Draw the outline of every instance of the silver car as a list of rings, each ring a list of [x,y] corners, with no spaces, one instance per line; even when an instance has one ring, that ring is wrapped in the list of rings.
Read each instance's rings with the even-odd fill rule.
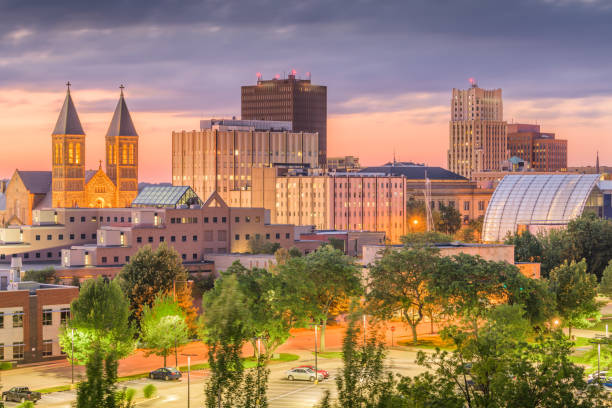
[[[314,382],[315,380],[315,374],[320,382],[324,379],[323,374],[319,373],[316,375],[314,370],[307,368],[297,367],[290,370],[286,371],[286,378],[291,381],[298,380],[302,380]]]

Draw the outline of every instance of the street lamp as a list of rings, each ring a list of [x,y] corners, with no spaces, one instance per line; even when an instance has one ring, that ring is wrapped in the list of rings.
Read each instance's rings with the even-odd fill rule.
[[[315,382],[313,383],[318,384],[318,368],[317,349],[317,324],[315,324]]]
[[[394,344],[394,336],[395,326],[391,326],[390,331],[391,329],[391,335],[392,339],[391,346],[392,348]]]
[[[191,356],[195,356],[197,354],[182,354],[183,356],[187,356],[188,360],[188,370],[187,377],[188,381],[187,396],[187,408],[191,407],[190,406],[190,368]]]
[[[593,344],[597,344],[597,380],[599,383],[600,379],[600,360],[601,348],[601,344],[610,344],[612,341],[611,337],[610,339],[607,335],[605,337],[601,336],[596,337],[590,340],[589,342]]]
[[[74,357],[75,359],[74,352],[74,328],[71,328],[71,384],[74,384]]]

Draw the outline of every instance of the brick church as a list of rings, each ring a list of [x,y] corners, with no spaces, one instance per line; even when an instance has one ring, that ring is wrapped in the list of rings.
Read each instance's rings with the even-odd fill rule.
[[[103,171],[101,159],[97,170],[85,170],[86,137],[74,104],[68,83],[66,96],[52,135],[51,153],[52,171],[21,171],[17,169],[6,186],[2,186],[4,202],[4,209],[0,209],[0,224],[32,224],[32,210],[42,208],[87,207],[105,208],[114,207],[129,207],[138,193],[138,136],[126,104],[122,85],[118,102],[105,137],[105,167]]]

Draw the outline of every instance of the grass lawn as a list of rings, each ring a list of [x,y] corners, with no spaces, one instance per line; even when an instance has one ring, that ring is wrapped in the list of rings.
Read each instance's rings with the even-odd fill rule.
[[[455,346],[452,341],[446,341],[442,340],[439,336],[420,336],[416,344],[411,340],[401,340],[397,342],[399,345],[404,346],[418,348],[432,349],[439,348],[443,350],[454,350]]]
[[[608,315],[606,316],[602,316],[602,319],[592,327],[588,327],[587,330],[591,330],[605,332],[605,327],[607,323],[608,325],[609,332],[612,332],[612,317]]]
[[[342,352],[338,351],[330,351],[326,352],[317,352],[317,356],[323,358],[331,359],[338,358],[342,358],[343,355]],[[314,351],[312,354],[314,355]]]
[[[36,391],[42,393],[40,394],[44,394],[56,392],[68,391],[72,388],[70,384],[66,385],[52,387],[41,389],[36,390]]]

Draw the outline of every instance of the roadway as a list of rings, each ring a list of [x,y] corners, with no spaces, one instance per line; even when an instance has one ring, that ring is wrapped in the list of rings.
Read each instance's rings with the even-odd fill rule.
[[[267,393],[270,408],[310,408],[314,406],[320,401],[326,389],[335,395],[335,382],[333,378],[337,375],[342,364],[341,359],[319,359],[319,365],[330,372],[330,379],[315,384],[303,381],[289,381],[284,378],[284,372],[294,366],[305,364],[314,364],[313,356],[305,355],[299,361],[269,365],[271,370]],[[120,383],[119,386],[133,388],[137,391],[138,407],[148,408],[169,407],[187,407],[187,380],[185,372],[182,380],[165,382],[157,380],[143,379],[134,380]],[[405,375],[415,375],[423,371],[422,367],[417,366],[414,362],[417,353],[410,351],[392,350],[387,361],[390,370]],[[203,408],[205,383],[208,373],[203,370],[191,372],[190,402],[192,408]],[[36,407],[63,408],[69,408],[75,399],[75,390],[45,394]],[[147,401],[143,401],[142,389],[148,384],[154,384],[157,388],[158,398]],[[6,403],[7,408],[16,407],[17,403]]]

